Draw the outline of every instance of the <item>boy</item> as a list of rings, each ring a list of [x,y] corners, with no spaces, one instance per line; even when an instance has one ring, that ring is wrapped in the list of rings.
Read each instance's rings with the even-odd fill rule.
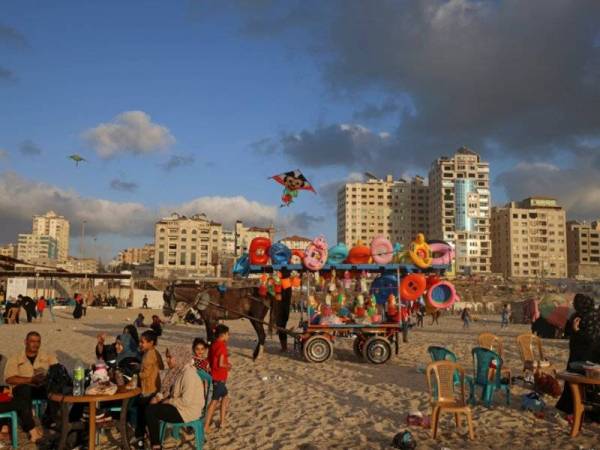
[[[229,328],[222,324],[218,324],[215,330],[215,339],[209,350],[209,360],[213,382],[213,395],[207,411],[207,416],[205,424],[205,433],[209,432],[212,419],[217,406],[220,402],[220,421],[219,428],[224,428],[226,419],[226,415],[229,399],[226,383],[228,375],[231,365],[228,360],[227,342],[229,338]]]
[[[164,370],[164,365],[161,357],[156,348],[158,338],[152,330],[148,330],[141,334],[140,343],[140,348],[143,353],[141,371],[139,375],[142,392],[138,402],[137,422],[136,426],[135,435],[137,448],[144,449],[144,435],[146,426],[145,421],[145,410],[148,405],[157,392],[161,390],[160,375],[160,370]]]

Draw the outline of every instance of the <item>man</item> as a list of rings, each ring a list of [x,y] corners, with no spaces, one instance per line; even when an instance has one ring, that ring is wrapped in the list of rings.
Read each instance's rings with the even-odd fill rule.
[[[18,299],[26,313],[28,323],[31,323],[33,319],[37,317],[36,308],[36,303],[31,297],[19,295]]]
[[[40,351],[41,343],[41,335],[35,331],[31,331],[26,335],[24,352],[11,356],[8,360],[5,369],[5,382],[13,388],[13,394],[14,398],[23,401],[31,410],[33,398],[47,400],[47,394],[45,386],[47,372],[50,366],[57,363],[56,356],[46,354]]]
[[[148,300],[147,295],[144,295],[143,300],[142,299],[143,303],[142,308],[145,309],[149,309],[148,304]]]

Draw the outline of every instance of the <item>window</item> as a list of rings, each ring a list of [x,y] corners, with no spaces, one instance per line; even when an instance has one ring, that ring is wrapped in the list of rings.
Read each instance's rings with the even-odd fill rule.
[[[158,263],[159,265],[163,265],[164,263],[164,252],[160,251],[158,255]]]
[[[180,264],[182,265],[186,265],[186,255],[185,253],[181,253],[180,258]]]

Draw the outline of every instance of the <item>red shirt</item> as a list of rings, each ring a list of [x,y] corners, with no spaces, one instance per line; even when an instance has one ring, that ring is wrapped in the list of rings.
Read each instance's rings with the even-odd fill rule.
[[[37,302],[37,308],[39,311],[43,311],[45,309],[46,305],[46,304],[45,300],[39,299]]]
[[[221,340],[216,340],[211,346],[209,350],[208,360],[210,364],[211,370],[211,375],[214,381],[226,381],[228,376],[228,368],[227,370],[228,358],[227,345],[225,341]],[[226,367],[219,367],[219,359],[222,354],[224,356],[223,361],[223,365]]]

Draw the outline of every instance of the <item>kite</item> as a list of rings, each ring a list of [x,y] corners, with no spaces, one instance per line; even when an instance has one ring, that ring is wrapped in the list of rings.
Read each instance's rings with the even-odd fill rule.
[[[311,191],[316,194],[315,190],[310,183],[304,176],[300,170],[294,170],[270,177],[280,184],[284,186],[284,190],[281,198],[282,202],[281,207],[290,205],[298,195],[298,190],[306,190]]]
[[[76,165],[77,168],[79,164],[81,162],[87,161],[86,159],[77,154],[73,154],[73,155],[68,156],[68,158],[74,161]]]

